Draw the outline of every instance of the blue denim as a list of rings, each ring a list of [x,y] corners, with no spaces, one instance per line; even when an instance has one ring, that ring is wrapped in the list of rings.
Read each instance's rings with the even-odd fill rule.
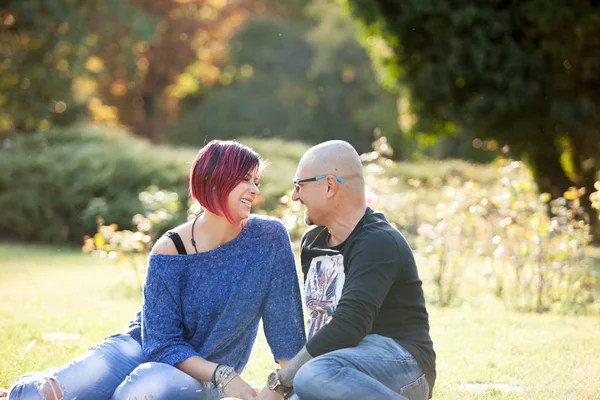
[[[292,400],[356,400],[427,400],[429,396],[429,386],[422,371],[414,357],[393,339],[375,334],[369,334],[356,347],[341,349],[316,357],[304,365],[297,373],[293,383],[294,393],[291,397]]]
[[[13,400],[38,400],[45,399],[41,388],[50,380],[54,380],[63,393],[62,400],[140,400],[151,399],[212,400],[221,398],[219,393],[174,367],[166,364],[148,362],[138,342],[126,334],[119,334],[110,337],[91,347],[81,356],[58,368],[24,375],[16,380],[9,390],[8,399]]]

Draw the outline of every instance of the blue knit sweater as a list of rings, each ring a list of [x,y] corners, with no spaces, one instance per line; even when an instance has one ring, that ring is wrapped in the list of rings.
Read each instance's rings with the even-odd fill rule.
[[[195,355],[214,362],[233,366],[240,373],[249,359],[261,316],[265,334],[275,360],[291,358],[306,344],[299,285],[288,232],[280,221],[269,217],[251,215],[244,229],[236,238],[213,250],[189,255],[151,255],[144,290],[144,301],[142,309],[130,323],[126,333],[139,341],[148,360],[173,365]]]

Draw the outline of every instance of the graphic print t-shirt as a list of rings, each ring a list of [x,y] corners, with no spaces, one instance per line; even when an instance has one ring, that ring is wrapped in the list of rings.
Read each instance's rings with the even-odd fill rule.
[[[345,278],[343,259],[342,254],[326,254],[312,258],[305,281],[305,295],[307,308],[310,312],[308,322],[308,338],[310,338],[322,327],[329,322],[341,296]]]

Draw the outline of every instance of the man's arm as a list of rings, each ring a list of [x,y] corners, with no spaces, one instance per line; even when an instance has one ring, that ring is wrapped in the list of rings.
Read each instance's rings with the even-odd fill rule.
[[[280,383],[287,388],[292,388],[294,377],[298,371],[304,364],[312,359],[305,346],[303,347],[294,358],[290,360],[280,360],[278,364],[282,367],[279,372],[280,376]],[[272,392],[268,387],[264,387],[258,395],[257,400],[280,400],[284,397],[278,393]]]
[[[280,376],[280,381],[283,386],[290,388],[293,386],[293,380],[296,374],[301,367],[313,358],[308,352],[305,345],[298,353],[295,357],[288,362],[281,368],[279,372]]]
[[[398,272],[401,267],[403,256],[395,239],[388,232],[380,232],[355,244],[346,254],[344,262],[347,266],[347,273],[341,297],[329,323],[324,326],[305,344],[309,354],[315,357],[335,350],[356,346],[372,329],[375,318],[391,287],[395,282],[398,276]]]

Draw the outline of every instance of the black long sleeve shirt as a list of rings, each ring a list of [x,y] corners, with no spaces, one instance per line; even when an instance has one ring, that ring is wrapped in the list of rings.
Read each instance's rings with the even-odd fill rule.
[[[368,334],[377,334],[393,338],[412,354],[425,374],[431,390],[436,382],[435,354],[429,332],[429,325],[422,285],[412,251],[403,235],[388,222],[383,215],[367,208],[365,214],[350,235],[343,243],[332,247],[328,245],[329,234],[326,227],[318,226],[307,231],[302,239],[301,260],[305,283],[307,305],[311,312],[307,350],[314,357],[339,349],[356,346]]]

